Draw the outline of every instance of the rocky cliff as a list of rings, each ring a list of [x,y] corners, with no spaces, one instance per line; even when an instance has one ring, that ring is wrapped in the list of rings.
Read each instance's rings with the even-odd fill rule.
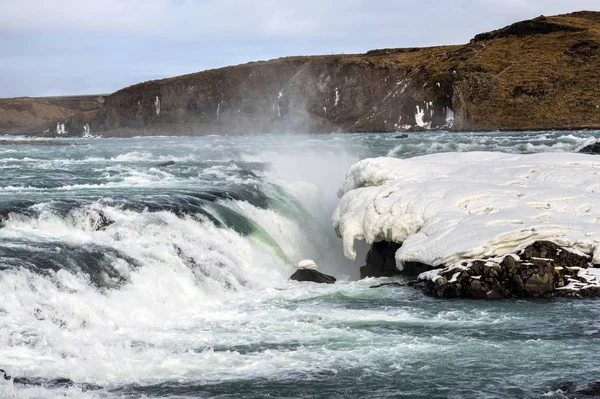
[[[76,135],[82,135],[90,132],[90,124],[96,124],[106,98],[102,95],[91,95],[89,96],[75,96],[32,98],[27,97],[6,99],[0,99],[0,134],[20,134],[57,136],[69,134]]]
[[[374,50],[364,54],[303,57],[292,57],[253,63],[142,83],[122,89],[106,97],[100,107],[69,115],[60,113],[44,127],[55,133],[65,133],[61,124],[65,123],[66,134],[78,135],[90,130],[105,135],[168,135],[233,134],[275,132],[389,132],[431,129],[466,130],[526,130],[600,128],[600,13],[583,11],[574,13],[519,22],[499,30],[478,35],[466,45],[419,48]],[[5,124],[6,99],[0,102],[0,133],[17,131],[20,121],[11,119],[9,126]]]

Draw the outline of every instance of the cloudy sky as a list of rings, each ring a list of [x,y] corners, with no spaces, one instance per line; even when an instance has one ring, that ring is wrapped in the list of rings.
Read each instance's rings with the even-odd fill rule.
[[[0,0],[0,97],[108,93],[133,83],[229,65],[290,55],[357,53],[377,48],[422,46],[466,43],[477,33],[496,29],[519,20],[580,10],[600,10],[599,0],[376,0],[144,0]]]

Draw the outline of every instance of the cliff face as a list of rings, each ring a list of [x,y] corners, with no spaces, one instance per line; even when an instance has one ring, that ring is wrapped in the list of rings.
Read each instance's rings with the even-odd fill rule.
[[[142,130],[149,134],[190,134],[271,132],[394,131],[405,127],[426,126],[430,123],[436,127],[444,126],[451,101],[450,92],[444,94],[442,86],[427,85],[425,80],[411,77],[407,70],[386,65],[387,56],[328,56],[321,57],[290,58],[243,65],[158,81],[144,83],[121,90],[108,97],[105,108],[105,129],[119,134],[134,134]]]
[[[543,17],[517,23],[499,30],[478,35],[469,43],[461,46],[376,50],[360,55],[341,55],[285,58],[230,67],[144,83],[125,88],[107,96],[100,108],[71,115],[68,134],[81,134],[85,125],[95,133],[107,135],[160,135],[231,134],[277,132],[387,132],[431,129],[466,130],[518,130],[600,128],[600,12],[579,12],[560,16]],[[58,115],[49,126],[54,127],[65,115]],[[3,108],[0,100],[0,133],[3,129],[1,114]]]
[[[53,136],[66,134],[70,131],[74,134],[79,135],[90,131],[90,124],[96,124],[101,110],[104,104],[104,96],[78,96],[34,98],[25,97],[21,98],[0,99],[0,134],[20,134]]]

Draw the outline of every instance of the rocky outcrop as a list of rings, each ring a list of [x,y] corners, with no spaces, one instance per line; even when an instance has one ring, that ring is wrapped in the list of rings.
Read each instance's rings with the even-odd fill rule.
[[[294,272],[290,278],[292,280],[303,282],[311,282],[328,284],[332,284],[336,282],[336,278],[332,276],[325,274],[313,269],[308,269],[300,268]]]
[[[577,152],[581,153],[584,153],[597,155],[600,154],[600,142],[596,142],[596,143],[591,144],[584,147]]]
[[[579,384],[571,382],[560,383],[559,387],[560,393],[568,395],[567,397],[572,398],[600,398],[600,382],[591,382],[583,384]]]
[[[400,275],[411,277],[415,277],[424,272],[432,269],[432,267],[418,262],[406,262],[403,266],[402,270],[398,269],[395,258],[395,254],[402,244],[384,241],[380,241],[372,244],[365,258],[366,265],[360,268],[360,278],[375,277],[392,277]]]
[[[491,32],[476,35],[473,41],[475,42],[509,37],[513,36],[522,37],[538,35],[544,35],[557,32],[578,32],[584,29],[564,24],[549,22],[546,17],[541,16],[532,20],[518,22],[502,29]]]
[[[400,273],[396,266],[395,255],[396,251],[401,247],[401,244],[391,242],[381,241],[372,244],[370,249],[367,254],[365,259],[366,265],[361,267],[360,268],[360,277],[361,279],[369,277],[390,277],[399,275]]]
[[[0,133],[33,132],[55,135],[101,134],[106,136],[232,134],[283,132],[389,132],[443,129],[458,131],[477,130],[527,130],[600,128],[600,12],[577,12],[570,14],[522,21],[496,31],[481,34],[465,45],[418,48],[373,50],[364,54],[303,57],[291,57],[218,69],[130,86],[105,97],[88,97],[79,100],[53,99],[30,99],[0,100]]]
[[[91,95],[89,96],[74,96],[56,97],[0,99],[0,134],[24,134],[40,136],[57,137],[63,136],[68,137],[83,136],[99,129],[98,123],[102,118],[98,115],[104,105],[105,95]]]
[[[433,270],[419,275],[417,286],[429,295],[441,298],[456,298],[489,299],[560,296],[587,297],[600,295],[600,269],[592,269],[590,263],[591,259],[585,255],[572,252],[549,241],[540,241],[532,244],[516,254],[506,256],[501,259],[494,259],[466,261],[440,269]]]

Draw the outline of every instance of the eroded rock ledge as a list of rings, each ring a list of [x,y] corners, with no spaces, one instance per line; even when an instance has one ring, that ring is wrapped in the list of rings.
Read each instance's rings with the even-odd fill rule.
[[[468,260],[437,268],[420,264],[413,265],[400,271],[390,260],[390,251],[400,248],[401,244],[382,242],[373,244],[366,259],[367,265],[361,268],[361,277],[375,277],[400,275],[415,276],[417,272],[427,268],[431,269],[417,275],[415,286],[428,295],[440,298],[495,299],[510,298],[547,297],[574,297],[579,298],[600,297],[600,268],[595,268],[588,255],[558,245],[549,241],[537,241],[516,253],[497,258]]]

